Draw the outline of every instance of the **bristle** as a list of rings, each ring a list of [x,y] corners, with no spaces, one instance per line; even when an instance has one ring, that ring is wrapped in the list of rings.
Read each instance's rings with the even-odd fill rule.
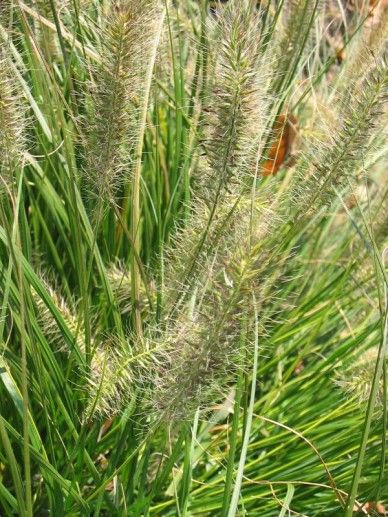
[[[132,371],[127,363],[131,357],[123,350],[128,350],[127,346],[112,338],[107,338],[96,330],[91,340],[92,354],[90,368],[80,371],[86,381],[86,403],[85,416],[89,418],[108,417],[119,413],[128,402],[132,392]],[[68,354],[70,351],[56,320],[48,307],[38,294],[33,289],[32,294],[35,303],[38,323],[49,344],[55,351]],[[76,317],[75,309],[69,305],[56,289],[51,286],[46,280],[42,280],[54,306],[58,310],[75,341],[81,354],[85,355],[85,338],[83,326]]]
[[[17,168],[22,164],[26,148],[26,123],[24,99],[13,69],[13,64],[10,59],[7,44],[1,41],[0,44],[0,193],[7,189],[12,189]]]
[[[338,100],[339,110],[337,116],[337,124],[335,128],[320,126],[320,138],[315,142],[309,142],[310,149],[306,150],[305,154],[295,167],[295,173],[291,194],[298,219],[314,212],[320,206],[329,204],[335,195],[335,189],[340,190],[348,185],[352,180],[358,168],[363,166],[364,155],[370,144],[370,139],[373,133],[378,130],[382,123],[381,117],[387,96],[388,76],[388,70],[385,60],[381,59],[375,63],[362,80],[358,81],[350,97],[347,92]]]
[[[111,338],[103,341],[96,346],[93,355],[89,372],[87,376],[88,384],[87,382],[88,401],[85,413],[86,418],[110,418],[121,412],[128,404],[132,396],[133,381],[132,376],[132,371],[129,365],[129,356],[123,353],[123,348],[118,341]]]
[[[266,127],[268,104],[268,95],[267,91],[271,70],[263,48],[260,27],[260,18],[247,7],[234,8],[229,6],[218,18],[219,51],[212,74],[215,79],[204,118],[205,136],[203,143],[205,158],[195,177],[195,187],[202,197],[206,196],[210,205],[215,202],[215,198],[233,187],[238,191],[242,184],[250,185],[255,174],[257,161],[262,149],[264,132]]]
[[[235,209],[227,225],[223,224],[223,235],[206,267],[200,271],[194,288],[195,296],[182,306],[176,319],[169,318],[162,330],[158,329],[148,337],[148,347],[155,352],[157,358],[154,376],[151,402],[157,414],[171,421],[189,418],[197,407],[206,408],[211,402],[218,401],[238,372],[245,368],[250,336],[243,346],[240,338],[243,331],[246,312],[251,306],[253,292],[259,304],[269,303],[268,284],[270,254],[273,244],[274,229],[279,226],[279,220],[268,199],[256,200],[253,206],[250,198],[245,198]],[[230,212],[230,200],[219,205],[219,219],[225,221],[225,211]]]
[[[133,311],[133,306],[131,296],[132,283],[130,270],[119,264],[112,264],[107,270],[107,277],[111,287],[121,314],[123,316],[127,316]],[[149,310],[149,301],[146,292],[142,288],[141,293],[141,309],[144,314]]]
[[[159,0],[118,0],[111,3],[101,40],[100,64],[94,71],[94,83],[91,87],[89,105],[91,121],[85,127],[87,138],[86,161],[87,190],[98,200],[97,205],[113,202],[118,189],[129,175],[131,167],[131,153],[137,140],[138,128],[138,107],[141,102],[142,88],[158,21],[162,9]]]
[[[264,137],[267,125],[269,100],[267,91],[271,76],[267,58],[262,46],[259,16],[247,6],[235,9],[233,5],[227,7],[219,17],[217,23],[221,40],[219,55],[213,68],[214,85],[208,100],[208,107],[204,118],[205,138],[202,144],[203,158],[194,174],[194,194],[192,200],[192,213],[185,229],[178,231],[173,244],[166,252],[166,272],[165,277],[169,292],[168,296],[171,300],[175,297],[173,291],[176,285],[175,299],[180,297],[182,289],[189,291],[192,285],[192,281],[206,269],[213,256],[213,250],[218,247],[218,235],[223,235],[226,230],[241,192],[249,192],[258,174],[258,165],[264,145]],[[217,203],[222,203],[222,210],[218,211]],[[170,255],[178,259],[169,260]]]
[[[225,9],[217,21],[221,39],[221,50],[215,65],[215,85],[209,99],[209,107],[205,119],[207,134],[203,146],[205,157],[195,176],[192,213],[184,229],[178,231],[172,244],[165,252],[164,293],[164,305],[167,319],[155,330],[146,334],[147,348],[154,352],[157,359],[152,379],[151,403],[158,414],[173,420],[188,417],[196,407],[204,407],[219,396],[237,371],[244,367],[245,349],[241,350],[240,339],[245,310],[251,303],[253,290],[262,300],[273,230],[278,220],[272,197],[264,190],[262,196],[252,199],[250,192],[258,174],[258,164],[261,156],[268,114],[268,86],[271,73],[266,69],[267,59],[260,44],[261,36],[259,19],[249,5],[236,9],[232,6]]]
[[[359,404],[364,404],[368,402],[371,393],[371,389],[375,373],[375,369],[379,354],[379,347],[373,347],[365,352],[352,363],[339,370],[335,381],[347,397],[355,398]],[[380,414],[384,406],[383,380],[381,379],[377,397],[377,403],[375,409],[376,415]]]
[[[274,94],[279,93],[282,89],[293,77],[293,75],[299,72],[300,63],[303,63],[303,56],[307,56],[312,45],[312,41],[310,37],[315,19],[324,0],[288,0],[285,4],[283,11],[283,28],[277,30],[274,37],[278,40],[275,52],[277,57],[276,68],[276,74],[271,88]]]
[[[37,320],[46,338],[55,351],[69,353],[70,351],[67,344],[64,340],[62,333],[55,318],[49,308],[35,290],[32,290],[32,294],[36,307]],[[41,279],[50,297],[52,302],[61,315],[70,333],[76,342],[80,351],[84,352],[85,344],[84,330],[81,324],[76,317],[74,307],[71,307],[58,290],[51,285],[43,276]]]

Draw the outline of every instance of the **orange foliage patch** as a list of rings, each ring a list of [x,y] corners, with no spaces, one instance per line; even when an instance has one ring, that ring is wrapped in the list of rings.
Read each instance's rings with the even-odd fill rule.
[[[263,165],[263,176],[276,175],[279,169],[285,162],[288,158],[292,149],[292,145],[295,139],[297,130],[297,120],[292,114],[281,114],[276,119],[273,129],[273,138],[272,143],[268,152],[267,158]]]
[[[378,514],[379,515],[387,515],[388,513],[385,507],[382,503],[376,502],[368,502],[360,507],[359,505],[355,505],[353,509],[354,512],[361,513],[365,515],[370,515],[370,514],[374,515]]]

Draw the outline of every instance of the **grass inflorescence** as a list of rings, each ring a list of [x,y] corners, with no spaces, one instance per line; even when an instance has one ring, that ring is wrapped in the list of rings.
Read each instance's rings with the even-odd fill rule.
[[[347,515],[388,505],[386,462],[387,403],[387,232],[386,146],[387,52],[384,34],[388,19],[382,2],[209,0],[2,1],[0,12],[0,515],[225,515]]]

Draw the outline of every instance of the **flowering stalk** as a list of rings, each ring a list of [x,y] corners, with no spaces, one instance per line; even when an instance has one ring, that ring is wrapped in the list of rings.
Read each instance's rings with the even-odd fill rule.
[[[15,172],[22,162],[26,147],[26,120],[25,116],[26,110],[24,106],[22,94],[18,84],[15,79],[15,74],[12,68],[12,64],[8,56],[8,50],[5,43],[0,42],[0,193],[6,189],[12,189],[15,176]]]
[[[295,173],[291,190],[291,197],[295,210],[295,219],[300,222],[312,213],[318,210],[320,206],[329,204],[335,195],[334,186],[337,190],[345,187],[363,161],[363,157],[370,144],[370,138],[379,122],[387,96],[388,76],[388,68],[383,57],[367,74],[357,86],[349,102],[339,108],[337,129],[323,128],[323,137],[307,151],[295,168]]]
[[[348,397],[353,397],[357,400],[359,404],[366,404],[369,400],[371,394],[371,390],[375,374],[375,370],[379,355],[379,347],[373,347],[364,352],[358,359],[344,368],[337,376],[336,383]],[[382,411],[384,403],[384,391],[383,380],[380,379],[376,397],[375,416],[378,416]],[[384,350],[384,361],[387,361],[387,352]]]
[[[223,193],[214,210],[214,204],[207,208],[207,201],[213,194],[212,183],[207,184],[210,194],[195,216],[197,227],[189,227],[182,232],[183,246],[179,248],[178,258],[171,257],[167,269],[169,279],[179,270],[181,260],[184,269],[187,258],[185,248],[191,254],[198,235],[198,228],[205,228],[210,244],[203,260],[194,263],[196,267],[195,282],[190,279],[192,288],[183,283],[186,303],[181,303],[175,317],[166,319],[166,327],[151,339],[150,349],[159,349],[162,343],[166,356],[158,362],[153,402],[159,413],[170,419],[188,418],[196,406],[204,407],[217,397],[217,390],[233,378],[233,370],[243,367],[238,342],[243,315],[249,310],[250,295],[253,291],[261,309],[261,325],[265,322],[264,308],[274,294],[274,285],[282,268],[278,266],[291,255],[289,248],[296,231],[294,226],[289,224],[290,217],[301,224],[318,211],[323,203],[329,203],[334,195],[333,187],[343,185],[349,176],[355,171],[381,113],[387,80],[385,66],[379,63],[359,84],[364,96],[352,98],[351,104],[343,108],[344,120],[338,129],[337,136],[330,144],[323,137],[317,144],[315,155],[309,154],[296,167],[290,191],[277,200],[264,191],[259,195],[255,193],[252,201],[246,197],[243,181],[238,187],[233,185],[233,166],[220,169],[230,174],[220,175],[222,181],[229,181],[236,194]],[[179,290],[179,279],[174,285],[173,290]],[[212,216],[213,224],[209,230],[208,221]],[[217,169],[213,166],[210,173]]]
[[[86,417],[110,417],[117,413],[129,400],[132,394],[132,377],[131,370],[128,366],[131,359],[125,351],[127,347],[118,342],[112,336],[108,338],[97,332],[91,339],[92,355],[91,363],[86,375],[87,403],[85,413]],[[56,320],[47,305],[37,293],[32,291],[33,299],[35,303],[38,323],[49,344],[57,351],[64,353],[70,353],[68,345],[64,340],[62,332]],[[45,281],[45,286],[52,302],[61,315],[74,341],[78,352],[86,359],[85,332],[83,327],[78,320],[74,310],[58,292]]]
[[[188,419],[197,407],[203,408],[221,397],[226,384],[232,380],[236,371],[244,367],[247,355],[245,348],[241,348],[240,339],[243,321],[248,321],[253,291],[259,304],[269,303],[268,286],[270,282],[270,242],[279,221],[269,202],[262,198],[256,200],[252,207],[250,197],[242,199],[226,226],[224,216],[230,209],[230,200],[224,200],[219,206],[218,214],[223,232],[207,270],[203,270],[199,276],[194,296],[181,308],[175,319],[169,318],[166,327],[148,335],[148,348],[155,350],[156,360],[155,376],[151,394],[154,410],[168,420]]]
[[[150,42],[149,54],[147,57],[149,62],[146,62],[145,77],[139,111],[140,111],[137,138],[137,143],[134,156],[135,162],[133,175],[132,192],[132,238],[134,249],[132,263],[132,274],[133,282],[132,297],[135,308],[134,319],[136,333],[141,337],[142,331],[142,325],[140,305],[141,277],[139,267],[135,255],[139,256],[140,252],[140,188],[142,161],[142,154],[146,124],[147,113],[152,82],[154,66],[163,26],[164,25],[165,9],[159,16],[159,18],[154,29],[153,38]]]
[[[94,83],[91,88],[88,104],[92,122],[85,127],[87,137],[86,154],[86,175],[89,190],[97,198],[97,206],[100,211],[106,203],[115,203],[115,197],[119,188],[123,183],[131,168],[131,153],[138,148],[144,115],[139,107],[144,105],[144,89],[149,80],[149,63],[152,58],[159,28],[160,7],[158,0],[114,0],[110,6],[102,36],[100,62],[94,69]]]
[[[248,191],[257,174],[257,165],[262,149],[263,135],[265,131],[268,105],[268,90],[270,74],[267,70],[267,57],[261,46],[260,25],[259,16],[248,6],[238,8],[231,4],[219,15],[217,24],[218,36],[221,40],[219,54],[214,62],[213,74],[216,80],[213,86],[204,119],[204,139],[202,144],[204,155],[193,178],[194,190],[192,201],[192,214],[184,231],[177,236],[176,246],[170,252],[179,257],[178,261],[167,261],[165,278],[169,293],[166,303],[170,310],[175,311],[191,290],[195,279],[212,259],[212,252],[217,246],[218,236],[223,233],[222,223],[217,214],[219,203],[223,203],[222,212],[226,218],[224,222],[227,226],[241,191]],[[224,196],[229,200],[229,212],[225,210]],[[174,286],[180,286],[174,292]]]

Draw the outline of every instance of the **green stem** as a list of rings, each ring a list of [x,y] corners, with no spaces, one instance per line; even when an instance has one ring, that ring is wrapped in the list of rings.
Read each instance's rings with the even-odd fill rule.
[[[135,255],[140,255],[140,219],[141,215],[140,206],[140,193],[142,160],[142,155],[146,125],[148,107],[152,82],[154,66],[165,17],[165,9],[160,17],[158,28],[156,32],[153,46],[149,61],[144,88],[144,94],[140,109],[140,121],[137,145],[135,152],[135,161],[132,192],[132,225],[131,230],[133,245],[132,274],[132,294],[135,310],[134,309],[135,329],[136,333],[140,338],[142,335],[142,323],[140,307],[140,297],[141,275],[139,265],[135,259]]]

